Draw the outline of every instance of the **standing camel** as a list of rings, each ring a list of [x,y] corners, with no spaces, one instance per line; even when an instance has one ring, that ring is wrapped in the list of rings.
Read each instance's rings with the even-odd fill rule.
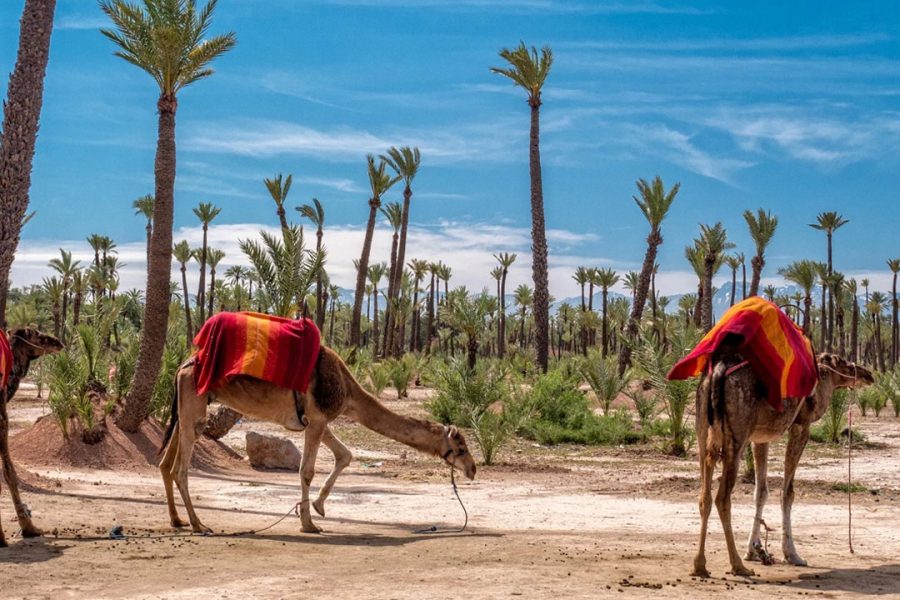
[[[767,476],[768,444],[788,432],[782,492],[782,548],[785,559],[790,564],[803,566],[807,564],[797,553],[792,535],[791,510],[794,497],[794,478],[799,461],[809,438],[811,424],[823,416],[836,389],[864,387],[874,382],[871,372],[834,354],[822,353],[816,359],[819,380],[812,394],[805,398],[784,398],[784,411],[778,413],[767,401],[767,395],[762,384],[732,346],[723,345],[712,358],[712,374],[702,382],[696,396],[696,426],[701,473],[701,490],[700,501],[701,527],[699,549],[694,561],[693,575],[707,577],[705,546],[708,521],[712,505],[711,491],[713,472],[717,462],[722,461],[722,473],[715,502],[724,531],[733,575],[752,576],[753,571],[745,567],[737,551],[731,524],[731,497],[746,444],[752,442],[756,476],[755,499],[756,510],[746,558],[752,560],[761,558],[760,528],[764,506],[768,495]]]
[[[27,373],[32,361],[44,355],[58,352],[64,347],[58,339],[29,328],[11,330],[8,343],[11,353],[11,364],[5,366],[9,371],[6,387],[0,390],[0,456],[2,460],[3,476],[10,490],[23,537],[38,537],[42,532],[33,525],[28,509],[21,499],[18,488],[18,479],[10,456],[8,440],[9,422],[7,411],[7,403],[17,391],[21,380]],[[6,547],[7,543],[0,525],[0,547]],[[7,344],[0,333],[0,344]]]
[[[251,377],[237,377],[208,394],[198,395],[191,360],[184,364],[176,373],[172,419],[163,442],[163,457],[160,464],[172,527],[185,526],[179,517],[174,503],[173,482],[178,486],[193,532],[208,533],[212,531],[202,524],[195,512],[188,492],[188,471],[193,447],[199,432],[203,431],[209,394],[220,403],[246,415],[278,423],[289,430],[305,432],[301,469],[301,519],[303,532],[316,533],[322,531],[311,520],[309,489],[314,475],[317,450],[322,442],[334,453],[335,463],[313,506],[324,517],[324,503],[341,471],[349,464],[352,454],[330,431],[328,424],[342,414],[379,433],[428,454],[439,457],[452,467],[460,469],[470,479],[475,478],[476,466],[462,435],[456,428],[402,416],[392,412],[361,387],[339,356],[329,348],[321,347],[308,392],[295,398],[294,392]],[[302,402],[303,422],[298,415],[298,402]]]

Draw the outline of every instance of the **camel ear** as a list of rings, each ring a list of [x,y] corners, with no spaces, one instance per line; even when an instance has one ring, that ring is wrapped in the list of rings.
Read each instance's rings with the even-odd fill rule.
[[[459,434],[458,428],[454,425],[450,425],[448,429],[448,437],[451,438],[456,438]]]

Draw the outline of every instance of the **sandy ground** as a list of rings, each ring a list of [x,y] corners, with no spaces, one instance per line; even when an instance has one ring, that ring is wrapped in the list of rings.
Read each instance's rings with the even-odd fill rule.
[[[324,534],[303,534],[294,515],[258,535],[201,537],[181,534],[169,527],[159,473],[151,469],[127,472],[64,470],[20,464],[19,469],[31,473],[25,495],[38,525],[51,533],[37,540],[20,539],[8,495],[0,496],[0,512],[11,546],[0,550],[0,598],[285,598],[325,593],[334,598],[416,598],[449,596],[471,598],[623,597],[644,598],[731,597],[738,591],[752,597],[900,597],[900,422],[885,414],[860,420],[869,443],[855,452],[855,481],[868,489],[853,496],[854,552],[847,545],[847,495],[831,488],[847,478],[844,451],[812,444],[799,473],[793,525],[798,548],[811,567],[753,564],[756,578],[730,576],[721,528],[713,512],[708,558],[713,577],[705,580],[689,577],[699,524],[696,504],[697,474],[694,457],[674,460],[648,445],[623,448],[540,447],[518,440],[502,453],[500,466],[480,467],[476,482],[461,482],[459,492],[470,514],[465,533],[414,533],[427,527],[459,528],[464,516],[452,493],[447,470],[440,463],[345,421],[335,429],[356,455],[328,502],[327,517],[316,519]],[[201,518],[219,534],[263,528],[285,514],[299,498],[299,477],[296,473],[254,471],[245,466],[221,471],[194,471],[190,489]],[[772,494],[764,517],[772,528],[768,548],[780,557],[780,446],[770,464]],[[743,544],[752,518],[752,485],[740,484],[734,495],[736,534]],[[10,404],[13,427],[24,428],[44,411],[40,402],[25,397]],[[251,429],[301,439],[264,423],[242,422],[225,440],[240,452],[245,432]],[[423,390],[417,390],[413,400],[386,401],[395,410],[421,417]],[[109,529],[119,523],[131,537],[124,541],[108,540]],[[331,466],[326,450],[319,454],[318,484]]]

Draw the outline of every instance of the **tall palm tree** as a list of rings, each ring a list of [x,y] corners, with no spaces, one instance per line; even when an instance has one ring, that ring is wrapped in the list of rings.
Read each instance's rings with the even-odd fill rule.
[[[435,300],[437,293],[436,288],[439,282],[438,277],[441,267],[440,263],[432,262],[428,264],[428,271],[430,278],[430,282],[428,288],[427,317],[427,329],[425,339],[427,344],[426,351],[430,352],[433,337],[436,335],[436,324],[435,320],[436,312],[436,304]]]
[[[66,338],[66,323],[68,312],[69,289],[72,283],[74,275],[79,269],[80,261],[76,260],[73,262],[71,252],[64,250],[60,248],[60,257],[51,259],[48,264],[49,266],[60,274],[60,280],[62,287],[61,329],[59,334],[61,341],[65,342]]]
[[[582,351],[585,356],[587,355],[587,332],[585,326],[584,314],[587,309],[585,298],[585,287],[590,277],[590,271],[587,267],[579,266],[571,278],[580,286],[581,300],[581,315],[579,320],[581,324],[580,332]]]
[[[499,318],[499,338],[498,355],[501,358],[505,357],[506,338],[506,283],[509,269],[516,259],[518,254],[512,253],[500,253],[493,255],[502,269],[502,273],[500,295]]]
[[[875,356],[874,361],[875,366],[882,372],[885,370],[885,365],[883,345],[881,335],[882,322],[881,324],[882,315],[887,299],[883,293],[877,291],[872,293],[866,307],[872,322],[873,330],[873,336],[872,343]]]
[[[391,305],[396,303],[394,285],[399,285],[401,277],[394,277],[397,271],[402,272],[402,263],[398,262],[398,245],[400,229],[402,224],[402,209],[400,204],[396,202],[391,202],[379,209],[386,218],[393,231],[388,278],[388,287],[386,299],[384,330],[385,328],[383,355],[388,356],[394,353],[393,337],[395,328],[394,327]]]
[[[633,301],[639,286],[640,275],[634,271],[630,271],[625,274],[623,281],[623,285],[625,289],[631,292],[632,300]]]
[[[833,272],[832,247],[833,235],[836,230],[849,222],[849,220],[843,218],[840,214],[835,211],[827,211],[817,214],[817,223],[808,225],[816,230],[825,231],[827,239],[827,275],[831,275]],[[828,319],[822,324],[825,328],[828,345],[828,349],[831,350],[833,345],[833,337],[832,332],[834,324],[834,304],[833,297],[829,296],[828,313]]]
[[[54,337],[61,338],[62,319],[61,318],[61,306],[64,294],[62,283],[58,277],[43,278],[43,290],[51,304],[51,314],[54,325]]]
[[[207,316],[211,317],[214,314],[216,281],[216,269],[219,263],[225,256],[225,252],[221,250],[213,248],[207,248],[207,260],[210,270],[210,281]]]
[[[751,210],[744,210],[743,216],[748,226],[751,237],[754,243],[756,252],[751,260],[752,274],[749,296],[758,296],[762,269],[765,265],[765,252],[777,228],[778,218],[760,207],[755,215]]]
[[[217,207],[211,202],[202,202],[192,210],[200,221],[202,226],[203,237],[198,259],[200,266],[200,272],[197,299],[199,310],[199,324],[202,326],[206,319],[205,313],[206,285],[206,272],[208,257],[207,241],[209,224],[221,212],[221,208]]]
[[[401,266],[392,276],[391,287],[395,296],[399,288],[399,283],[402,273],[402,266],[405,262],[408,229],[412,192],[411,184],[418,172],[421,160],[420,152],[418,148],[403,147],[399,148],[391,147],[386,154],[379,157],[404,181],[402,217],[396,264]],[[394,353],[399,354],[403,341],[399,339],[394,344]],[[399,329],[399,326],[393,325],[393,329]]]
[[[804,310],[802,327],[805,335],[810,338],[811,332],[810,322],[812,301],[811,294],[818,278],[818,269],[815,261],[805,260],[798,260],[779,270],[779,274],[787,280],[796,284],[803,290],[803,304]]]
[[[704,260],[705,256],[701,240],[694,238],[694,242],[691,246],[686,246],[684,251],[685,257],[694,271],[697,278],[697,292],[694,296],[695,300],[695,305],[692,310],[692,321],[695,327],[700,328],[702,324],[702,317],[705,294],[705,287],[704,283],[705,275],[705,264]]]
[[[21,18],[17,59],[7,87],[7,101],[3,103],[3,122],[0,131],[0,228],[0,328],[6,328],[6,308],[9,285],[9,276],[28,208],[32,166],[42,105],[45,73],[49,57],[50,41],[53,26],[56,0],[26,0]]]
[[[413,309],[410,346],[410,351],[416,351],[421,350],[420,336],[421,322],[421,311],[419,305],[418,295],[420,290],[420,284],[429,270],[429,262],[417,259],[412,259],[408,266],[412,270],[413,280],[413,301],[412,305]]]
[[[165,342],[169,309],[175,174],[176,170],[175,119],[178,104],[177,95],[184,87],[213,75],[211,63],[236,44],[234,33],[207,37],[217,0],[209,0],[204,7],[198,8],[193,0],[144,0],[143,7],[124,0],[100,0],[101,9],[112,21],[115,29],[101,29],[101,33],[118,47],[117,56],[147,72],[159,86],[159,95],[156,105],[158,116],[158,137],[155,161],[154,221],[147,280],[144,324],[134,378],[123,410],[117,419],[118,427],[133,433],[148,413],[151,394],[158,376]]]
[[[552,50],[546,46],[542,48],[540,58],[534,46],[530,51],[522,41],[516,49],[502,49],[499,54],[510,66],[506,68],[491,68],[492,72],[509,78],[513,83],[526,91],[531,113],[529,155],[531,191],[532,234],[534,302],[533,312],[538,365],[544,373],[548,369],[549,329],[548,254],[545,227],[539,137],[539,116],[542,103],[541,93],[552,64]]]
[[[602,327],[601,332],[602,356],[605,358],[608,354],[609,349],[608,306],[608,291],[619,281],[619,277],[613,269],[609,268],[599,268],[597,271],[597,282],[601,289],[602,299]]]
[[[385,262],[372,264],[368,268],[367,277],[372,289],[372,295],[374,299],[374,308],[372,324],[373,342],[373,356],[377,356],[379,349],[379,316],[378,299],[379,291],[378,287],[381,280],[388,271],[388,267]]]
[[[176,244],[173,249],[173,257],[179,262],[182,281],[183,299],[185,315],[186,331],[186,342],[189,350],[191,347],[193,336],[193,328],[192,317],[190,307],[190,298],[187,285],[186,271],[188,262],[192,257],[192,251],[187,241],[182,240]]]
[[[292,175],[290,174],[285,179],[280,172],[272,179],[264,178],[264,183],[272,198],[276,205],[276,211],[282,231],[286,230],[288,226],[286,219],[286,214],[284,206],[287,196],[292,184]]]
[[[849,341],[850,348],[849,357],[851,361],[856,362],[858,357],[859,306],[857,297],[858,291],[857,281],[853,278],[845,282],[845,289],[850,299],[851,317],[850,342]]]
[[[736,286],[737,280],[736,278],[737,270],[742,264],[742,255],[738,254],[725,256],[724,261],[731,270],[732,276],[732,280],[729,306],[733,306],[735,302],[736,290],[737,290]]]
[[[827,264],[823,262],[815,262],[817,273],[821,287],[820,325],[820,348],[825,349],[827,344],[827,334],[828,330],[827,317],[827,297],[826,295],[829,283],[829,274],[827,268]]]
[[[89,281],[83,269],[76,269],[73,275],[71,286],[73,297],[73,327],[78,328],[80,321],[80,317],[84,296],[88,288]]]
[[[135,211],[135,215],[140,215],[147,219],[146,228],[146,246],[147,260],[149,265],[150,253],[150,245],[152,229],[154,198],[150,193],[133,201],[132,207]]]
[[[316,198],[312,198],[312,205],[305,205],[295,208],[302,216],[307,218],[316,226],[317,246],[317,251],[322,251],[323,247],[323,232],[325,217],[325,213],[321,202]],[[326,310],[325,301],[324,273],[320,272],[316,278],[316,324],[320,331],[323,331]]]
[[[701,246],[703,250],[704,274],[703,280],[704,292],[702,311],[702,321],[701,326],[703,331],[709,331],[713,324],[713,312],[712,308],[713,294],[712,279],[721,266],[724,259],[724,252],[735,245],[727,241],[727,233],[721,222],[717,222],[713,227],[701,224]]]
[[[350,331],[350,346],[360,346],[360,330],[362,305],[365,291],[365,284],[368,271],[369,258],[377,213],[381,205],[381,198],[401,177],[391,177],[386,171],[386,164],[384,160],[379,160],[377,166],[373,155],[369,154],[367,158],[367,167],[371,196],[368,203],[370,208],[364,242],[359,262]]]
[[[898,272],[900,272],[900,258],[896,258],[887,260],[887,264],[893,275],[892,279],[891,324],[891,345],[890,366],[893,368],[897,363],[900,356],[900,325],[898,325],[898,299],[897,292]]]
[[[491,278],[495,279],[497,304],[498,311],[499,314],[501,289],[501,282],[503,274],[503,269],[499,265],[490,271]],[[495,321],[496,328],[495,332],[497,344],[499,348],[500,338],[499,315],[497,313]]]
[[[526,338],[525,329],[527,313],[528,308],[533,306],[534,296],[530,287],[524,284],[520,284],[514,292],[514,303],[521,309],[520,324],[520,329],[519,342],[522,349],[526,348]]]
[[[745,256],[743,252],[736,254],[739,260],[742,272],[742,300],[747,299],[747,290],[746,267],[746,263]]]
[[[646,301],[652,271],[656,263],[657,249],[663,242],[661,226],[680,188],[680,183],[676,183],[667,193],[661,179],[658,175],[651,184],[643,179],[638,180],[637,185],[640,195],[632,197],[650,225],[650,232],[647,238],[648,245],[634,297],[631,314],[627,328],[627,337],[632,341],[637,338],[638,328]],[[630,364],[631,346],[627,343],[623,343],[620,349],[618,367],[621,376]]]

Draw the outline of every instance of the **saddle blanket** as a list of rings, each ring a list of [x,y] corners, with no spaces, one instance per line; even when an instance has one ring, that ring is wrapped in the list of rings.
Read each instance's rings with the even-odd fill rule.
[[[783,398],[803,398],[812,393],[817,381],[817,368],[811,343],[798,326],[776,305],[760,297],[752,297],[732,306],[690,353],[672,367],[667,377],[674,380],[685,379],[701,374],[709,365],[710,357],[729,334],[739,335],[741,340],[737,350],[749,364],[754,373],[767,387],[768,401],[772,407],[779,411],[783,410]]]
[[[194,375],[198,394],[202,395],[223,385],[236,376],[254,377],[277,386],[306,393],[320,350],[320,332],[311,319],[296,320],[252,312],[221,312],[208,319],[192,341],[196,349]]]

